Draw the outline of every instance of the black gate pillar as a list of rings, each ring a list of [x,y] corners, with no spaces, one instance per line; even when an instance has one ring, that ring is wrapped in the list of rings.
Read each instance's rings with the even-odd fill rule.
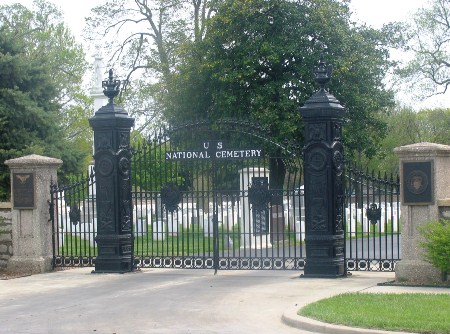
[[[114,79],[112,70],[109,70],[109,80],[102,82],[104,93],[109,99],[108,104],[98,109],[93,117],[89,119],[90,124],[94,131],[94,151],[96,186],[97,230],[96,240],[98,249],[98,253],[95,263],[95,273],[121,273],[133,271],[133,263],[132,206],[130,172],[130,161],[131,157],[130,146],[130,130],[134,123],[134,118],[130,117],[125,110],[114,103],[114,98],[120,91],[120,80]]]
[[[304,277],[321,277],[330,278],[345,276],[344,261],[343,200],[343,176],[344,165],[341,124],[345,110],[334,96],[326,91],[324,87],[331,77],[331,66],[326,66],[322,54],[319,66],[314,69],[315,81],[320,85],[320,89],[310,97],[300,109],[305,128],[304,165],[305,212],[306,246],[306,261],[304,273]]]

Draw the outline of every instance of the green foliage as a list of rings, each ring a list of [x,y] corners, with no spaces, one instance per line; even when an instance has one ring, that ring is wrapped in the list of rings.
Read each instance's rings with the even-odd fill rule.
[[[111,62],[116,62],[126,66],[127,77],[130,81],[125,97],[133,115],[145,118],[144,124],[167,122],[180,124],[193,119],[236,117],[256,120],[271,131],[272,136],[280,142],[293,137],[297,143],[303,139],[303,125],[298,109],[315,90],[311,69],[317,62],[322,51],[335,70],[330,90],[348,109],[344,130],[348,155],[364,154],[370,157],[374,155],[386,130],[383,115],[393,103],[393,93],[385,88],[382,82],[390,67],[388,47],[397,42],[396,26],[392,25],[380,31],[365,27],[353,26],[347,1],[329,0],[302,1],[281,0],[204,0],[189,2],[175,0],[156,2],[120,0],[94,8],[92,17],[88,19],[90,39],[105,34],[112,54]],[[125,37],[118,41],[115,34]]]
[[[386,137],[382,139],[380,148],[378,152],[377,156],[366,162],[370,169],[374,169],[388,173],[398,173],[399,169],[399,158],[393,153],[394,148],[406,145],[422,142],[429,142],[450,145],[450,133],[448,130],[450,127],[450,109],[439,108],[435,109],[425,109],[417,112],[409,108],[403,108],[399,109],[394,109],[387,118],[387,125],[388,129]]]
[[[161,189],[166,183],[170,183],[178,185],[183,189],[185,188],[185,177],[179,174],[179,169],[172,167],[170,161],[166,161],[165,156],[166,151],[170,151],[170,141],[162,144],[145,140],[139,132],[133,130],[131,137],[133,156],[131,163],[132,177],[132,186],[136,192],[161,191]]]
[[[443,273],[450,273],[450,220],[441,220],[427,223],[418,227],[419,232],[424,239],[420,244],[425,251],[425,258]]]
[[[61,20],[61,13],[52,5],[42,0],[34,2],[34,12],[19,4],[8,6],[0,6],[0,162],[28,154],[40,154],[62,159],[64,164],[61,170],[63,178],[67,174],[80,171],[90,150],[86,151],[84,143],[75,146],[77,136],[68,136],[66,130],[72,126],[64,113],[74,111],[75,94],[81,97],[80,86],[85,67],[84,54]],[[0,164],[0,199],[7,200],[9,196],[9,171],[5,165]]]
[[[389,40],[382,32],[364,27],[354,27],[350,21],[350,14],[346,3],[332,0],[302,1],[257,0],[245,1],[223,1],[208,23],[208,30],[203,42],[187,44],[185,56],[170,80],[171,94],[167,98],[164,112],[169,122],[182,123],[193,118],[240,117],[254,119],[271,130],[272,135],[280,141],[290,138],[303,139],[303,127],[298,108],[316,90],[311,69],[318,61],[321,53],[325,51],[325,59],[334,65],[334,76],[329,90],[347,107],[345,138],[348,154],[364,153],[368,156],[373,156],[386,129],[382,115],[393,102],[393,94],[384,88],[381,83],[389,66],[387,47]]]

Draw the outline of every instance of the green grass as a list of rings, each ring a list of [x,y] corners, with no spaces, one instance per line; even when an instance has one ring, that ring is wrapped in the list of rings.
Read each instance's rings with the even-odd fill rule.
[[[450,294],[423,294],[419,293],[409,294],[380,294],[358,293],[346,293],[310,304],[299,310],[297,314],[329,323],[365,328],[433,334],[450,334]]]
[[[149,224],[148,229],[148,233],[135,237],[134,242],[135,254],[142,254],[152,256],[175,256],[201,254],[213,252],[213,242],[212,231],[210,237],[204,235],[203,229],[195,224],[187,228],[178,227],[178,234],[173,236],[166,233],[164,240],[158,239],[153,239],[153,235]],[[228,236],[233,240],[233,248],[239,248],[240,242],[238,231],[226,231],[220,228],[219,233],[219,250],[223,250]]]
[[[178,235],[175,236],[169,235],[166,231],[164,240],[153,239],[151,225],[148,226],[148,233],[136,235],[134,239],[134,249],[136,255],[144,254],[150,256],[172,256],[191,255],[209,253],[213,253],[213,242],[212,231],[210,236],[205,236],[202,228],[195,224],[186,229],[179,226]],[[67,233],[65,237],[63,246],[59,248],[59,254],[66,256],[98,256],[97,249],[89,246],[89,241]],[[239,249],[240,245],[240,238],[239,227],[237,224],[231,231],[227,231],[222,225],[219,229],[219,251],[227,250],[228,237],[232,240],[233,244],[230,249]]]
[[[153,239],[153,234],[150,224],[147,228],[147,233],[140,233],[134,237],[134,249],[135,255],[154,256],[181,256],[200,255],[213,253],[214,241],[212,231],[209,236],[205,236],[202,227],[197,224],[193,224],[186,228],[179,226],[177,235],[170,235],[166,230],[164,240],[161,237]],[[59,254],[66,256],[97,256],[97,248],[90,247],[88,240],[66,233],[63,247],[59,247]],[[224,225],[219,225],[219,244],[218,246],[220,253],[239,249],[241,245],[241,235],[238,223],[229,232]],[[280,247],[288,246],[299,245],[301,241],[296,241],[294,233],[286,230],[285,233],[285,240],[275,244]],[[230,238],[232,245],[227,243]]]
[[[393,230],[393,226],[391,220],[388,220],[388,222],[384,224],[384,232],[380,232],[379,224],[381,224],[381,222],[374,224],[369,223],[369,232],[363,232],[363,226],[362,222],[357,222],[355,225],[355,229],[350,231],[349,226],[349,222],[345,227],[345,231],[348,239],[357,239],[361,238],[374,237],[390,235],[396,235],[400,234],[400,230],[396,231]]]
[[[82,257],[97,256],[98,254],[96,247],[90,247],[89,241],[72,235],[69,233],[65,234],[64,242],[63,246],[59,248],[59,254],[66,256],[84,256]]]

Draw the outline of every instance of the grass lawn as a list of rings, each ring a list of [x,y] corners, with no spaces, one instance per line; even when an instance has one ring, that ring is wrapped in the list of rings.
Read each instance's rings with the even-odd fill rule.
[[[345,325],[355,327],[378,329],[394,331],[402,331],[431,334],[433,333],[446,334],[450,333],[450,294],[383,294],[361,293],[346,293],[316,302],[308,305],[298,311],[299,315],[315,319],[329,323]]]
[[[161,234],[160,238],[153,239],[152,226],[148,225],[146,233],[138,233],[134,238],[134,249],[135,255],[146,256],[186,256],[213,253],[214,240],[212,231],[205,235],[202,227],[200,227],[197,223],[186,228],[179,225],[177,235],[171,235],[166,231],[163,239]],[[89,235],[86,233],[85,239],[81,238],[82,234],[76,234],[66,233],[63,244],[59,246],[59,255],[63,255],[67,257],[73,256],[77,257],[98,256],[98,251],[97,247],[91,247],[87,239]],[[229,231],[221,224],[218,231],[218,241],[219,251],[233,250],[239,250],[241,243],[241,234],[239,229],[239,225],[235,225],[233,229]],[[288,247],[301,244],[295,238],[294,232],[285,231],[285,235],[286,239],[278,244],[277,247]],[[91,238],[95,237],[91,234]]]

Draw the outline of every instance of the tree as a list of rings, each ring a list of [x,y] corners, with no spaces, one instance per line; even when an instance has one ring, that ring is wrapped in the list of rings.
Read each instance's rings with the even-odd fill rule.
[[[21,5],[0,6],[0,159],[1,161],[32,153],[46,155],[63,159],[62,176],[79,171],[90,151],[74,146],[65,133],[64,112],[74,109],[74,95],[80,91],[80,84],[85,67],[84,54],[62,22],[60,12],[53,6],[43,1],[34,2],[35,10],[31,11]],[[7,200],[9,191],[9,171],[3,163],[0,167],[0,197]]]
[[[425,109],[417,112],[409,108],[402,108],[398,109],[393,109],[389,114],[387,121],[387,133],[386,137],[382,139],[380,149],[378,154],[370,160],[362,161],[368,164],[371,168],[388,173],[399,173],[399,158],[393,153],[394,148],[406,145],[423,142],[429,142],[450,145],[450,134],[448,130],[450,127],[450,109]]]
[[[405,25],[404,43],[403,47],[406,52],[412,51],[413,59],[405,64],[405,66],[399,70],[399,74],[404,78],[406,78],[414,90],[418,92],[416,95],[421,98],[432,96],[432,95],[445,94],[450,84],[450,0],[432,0],[428,2],[429,6],[418,10],[411,21]]]
[[[87,18],[88,30],[88,39],[94,43],[107,40],[105,47],[110,56],[109,65],[116,66],[118,75],[126,77],[127,83],[124,95],[128,110],[132,115],[146,120],[141,127],[142,131],[152,123],[159,121],[167,99],[172,94],[171,77],[183,54],[186,43],[199,42],[203,39],[206,33],[206,23],[213,13],[216,5],[221,0],[133,0],[119,0],[93,8],[91,17]]]
[[[188,52],[172,77],[170,101],[165,104],[167,119],[172,122],[181,122],[194,118],[210,118],[243,116],[252,118],[269,128],[274,136],[280,141],[291,138],[301,139],[303,134],[302,123],[298,109],[317,88],[314,83],[311,69],[318,62],[321,53],[325,53],[326,60],[334,65],[334,74],[330,87],[331,92],[347,107],[345,130],[346,151],[349,157],[359,155],[374,156],[387,129],[383,117],[389,108],[393,106],[393,93],[383,86],[383,78],[390,67],[388,47],[391,39],[384,32],[365,27],[357,27],[352,24],[347,3],[333,0],[302,1],[258,0],[240,1],[223,1],[208,23],[207,32],[203,41],[199,43],[192,43]]]

